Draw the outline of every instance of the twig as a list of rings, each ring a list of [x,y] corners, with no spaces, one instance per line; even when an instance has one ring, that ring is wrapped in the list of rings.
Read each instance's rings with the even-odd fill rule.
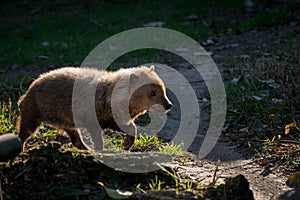
[[[2,184],[2,180],[1,182],[2,178],[2,176],[5,180],[6,182],[7,180],[6,176],[1,172],[3,171],[0,171],[0,176],[1,174],[0,181],[0,200],[3,200],[3,195]]]
[[[227,112],[229,112],[240,115],[241,116],[252,119],[253,120],[255,119],[249,115],[245,114],[247,113],[237,111],[232,109],[228,109]]]
[[[176,176],[170,172],[163,166],[159,163],[155,163],[158,167],[172,177],[177,180],[181,181],[180,177],[178,176]]]
[[[29,168],[31,167],[28,167],[26,168],[18,174],[15,178],[16,179],[17,179],[22,175],[31,169]]]
[[[288,140],[280,140],[280,142],[287,143],[300,144],[300,141]],[[249,139],[249,141],[264,142],[267,140],[259,139],[254,139],[256,138],[252,139]]]
[[[249,162],[239,165],[227,168],[225,168],[225,170],[238,168],[249,165],[250,164],[255,163],[260,159],[256,159],[254,160]]]
[[[300,144],[300,141],[288,140],[280,140],[280,142],[291,143],[296,144]]]
[[[25,77],[24,75],[21,81],[20,80],[19,89],[23,92],[27,91],[23,88],[23,85],[25,80],[28,76],[29,75],[25,75]]]
[[[1,178],[0,180],[0,200],[3,200],[3,196],[2,185]]]
[[[220,164],[220,160],[219,159],[216,163],[216,167],[214,171],[213,180],[211,184],[211,186],[214,186],[216,183],[218,178],[217,175],[218,168]]]

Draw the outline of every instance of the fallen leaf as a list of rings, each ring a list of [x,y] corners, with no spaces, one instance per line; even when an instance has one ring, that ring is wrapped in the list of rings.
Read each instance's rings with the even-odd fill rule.
[[[281,87],[281,85],[276,83],[270,83],[272,84],[268,84],[268,86],[274,89],[277,89]]]
[[[262,161],[261,159],[260,165],[264,166],[268,164],[268,161],[264,159]]]
[[[124,199],[128,198],[134,194],[130,191],[121,191],[117,189],[116,190],[114,189],[106,188],[106,193],[107,191],[108,196],[114,199]]]
[[[256,100],[256,101],[260,101],[264,98],[262,98],[258,96],[253,95],[252,98]]]
[[[295,184],[299,184],[300,182],[300,171],[296,172],[290,175],[288,178],[287,182],[290,183]]]
[[[165,22],[161,21],[157,21],[153,22],[150,22],[143,25],[145,27],[163,27],[165,24]]]
[[[188,21],[195,22],[193,21],[198,21],[199,19],[200,18],[196,15],[190,15],[186,17],[186,20]]]
[[[37,56],[42,60],[46,60],[49,59],[49,56],[43,55],[39,55],[41,56]]]
[[[98,186],[99,185],[104,188],[108,196],[113,199],[125,199],[131,197],[133,194],[133,192],[129,191],[122,191],[118,189],[113,189],[106,187],[104,183],[100,182],[98,182]]]
[[[231,80],[232,85],[233,84],[236,85],[241,82],[244,78],[244,75],[242,75],[240,76],[235,78]]]
[[[291,129],[291,128],[295,128],[300,131],[300,128],[298,127],[296,122],[292,122],[294,123],[291,123],[285,126],[285,134],[289,134]]]
[[[275,83],[275,80],[273,79],[270,79],[266,80],[258,80],[262,83],[268,84]]]
[[[211,39],[207,39],[206,41],[202,42],[202,46],[206,47],[207,46],[212,45],[210,44],[214,44],[214,41]]]

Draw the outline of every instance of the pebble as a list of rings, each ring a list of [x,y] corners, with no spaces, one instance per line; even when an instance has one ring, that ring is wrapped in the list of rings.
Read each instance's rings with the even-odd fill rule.
[[[154,22],[150,22],[143,25],[145,27],[163,27],[166,23],[162,21],[156,21]]]
[[[50,46],[50,43],[46,41],[45,41],[41,43],[41,46],[46,47]]]

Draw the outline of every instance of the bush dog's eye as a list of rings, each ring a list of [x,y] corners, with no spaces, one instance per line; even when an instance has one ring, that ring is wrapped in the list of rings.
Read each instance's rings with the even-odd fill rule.
[[[153,90],[151,93],[151,97],[157,96],[156,95],[156,94]]]

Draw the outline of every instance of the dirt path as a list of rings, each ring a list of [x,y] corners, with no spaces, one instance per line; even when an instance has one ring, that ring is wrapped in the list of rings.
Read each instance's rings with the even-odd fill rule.
[[[206,47],[206,50],[211,52],[213,58],[221,72],[239,69],[247,67],[262,65],[266,68],[271,67],[268,62],[275,62],[274,58],[280,54],[285,57],[288,52],[299,52],[300,43],[300,21],[296,21],[286,25],[281,25],[263,30],[258,31],[254,30],[238,35],[226,36],[222,36],[212,39],[212,44]],[[283,172],[276,168],[259,166],[253,160],[244,158],[234,147],[222,142],[218,142],[211,153],[204,159],[182,165],[174,164],[172,166],[178,169],[179,173],[190,174],[191,178],[196,180],[202,183],[207,184],[212,181],[212,174],[216,167],[215,161],[219,159],[221,161],[218,172],[219,177],[218,182],[223,182],[226,177],[234,176],[238,174],[243,174],[248,180],[251,188],[254,194],[255,199],[259,200],[276,199],[300,199],[300,191],[286,185],[287,176]],[[197,94],[202,109],[201,118],[200,127],[196,137],[189,150],[193,153],[197,155],[204,138],[208,125],[207,121],[208,117],[207,110],[207,102],[202,101],[207,93],[207,89],[205,84],[201,79],[193,87]],[[170,114],[170,120],[166,127],[166,132],[176,132],[180,119],[179,110],[175,108]],[[184,63],[178,63],[179,72],[181,65],[185,67],[183,73],[190,81],[196,74],[188,68],[188,64]],[[294,34],[299,40],[292,40],[292,46],[287,45],[284,41],[289,40],[290,34]],[[289,59],[299,59],[296,53]],[[276,47],[276,55],[269,50]],[[224,78],[229,75],[223,73]],[[171,140],[170,135],[165,136]]]

